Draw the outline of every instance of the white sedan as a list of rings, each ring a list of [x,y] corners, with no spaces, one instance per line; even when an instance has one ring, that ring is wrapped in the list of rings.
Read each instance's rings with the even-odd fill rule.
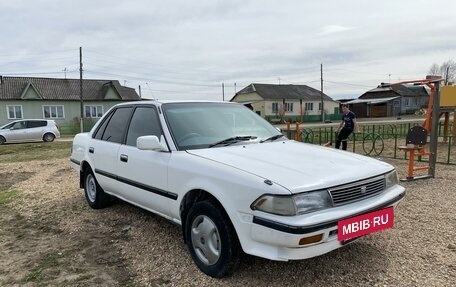
[[[405,195],[405,189],[398,184],[396,171],[391,165],[374,159],[344,151],[288,140],[275,128],[249,109],[239,104],[222,102],[173,102],[144,101],[120,104],[109,110],[88,133],[79,134],[74,138],[71,159],[73,167],[80,172],[80,186],[84,189],[87,202],[93,209],[108,206],[113,196],[160,215],[182,226],[184,240],[196,265],[205,273],[213,277],[223,277],[233,272],[239,260],[240,252],[274,260],[284,261],[309,258],[332,251],[364,235],[392,227],[395,208]]]

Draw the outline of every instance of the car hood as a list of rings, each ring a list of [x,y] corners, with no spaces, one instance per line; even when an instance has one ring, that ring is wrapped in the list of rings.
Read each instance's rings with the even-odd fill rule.
[[[330,187],[371,177],[393,170],[392,166],[384,162],[349,152],[316,145],[287,140],[268,143],[261,143],[229,146],[225,147],[192,150],[186,151],[190,154],[233,167],[272,181],[284,187],[293,193]]]

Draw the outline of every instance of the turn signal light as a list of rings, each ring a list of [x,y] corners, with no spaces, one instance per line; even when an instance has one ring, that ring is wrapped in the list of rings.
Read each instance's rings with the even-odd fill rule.
[[[313,236],[301,238],[299,242],[299,245],[305,245],[309,244],[316,243],[322,240],[323,236],[323,234],[318,234]]]

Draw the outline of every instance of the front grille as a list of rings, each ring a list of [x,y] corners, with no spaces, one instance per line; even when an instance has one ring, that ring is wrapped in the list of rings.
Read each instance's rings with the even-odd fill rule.
[[[337,206],[357,201],[377,194],[381,192],[385,189],[385,176],[379,176],[377,177],[352,183],[334,187],[328,189],[332,198],[334,206]]]

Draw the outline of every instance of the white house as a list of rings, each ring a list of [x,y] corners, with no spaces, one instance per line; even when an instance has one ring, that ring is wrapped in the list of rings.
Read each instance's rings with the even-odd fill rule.
[[[305,85],[285,85],[263,84],[252,83],[236,93],[230,101],[242,103],[251,105],[254,111],[268,120],[272,122],[287,121],[307,122],[312,121],[321,121],[322,99],[323,103],[325,119],[330,119],[339,118],[339,103],[331,98],[327,95],[315,89]]]

